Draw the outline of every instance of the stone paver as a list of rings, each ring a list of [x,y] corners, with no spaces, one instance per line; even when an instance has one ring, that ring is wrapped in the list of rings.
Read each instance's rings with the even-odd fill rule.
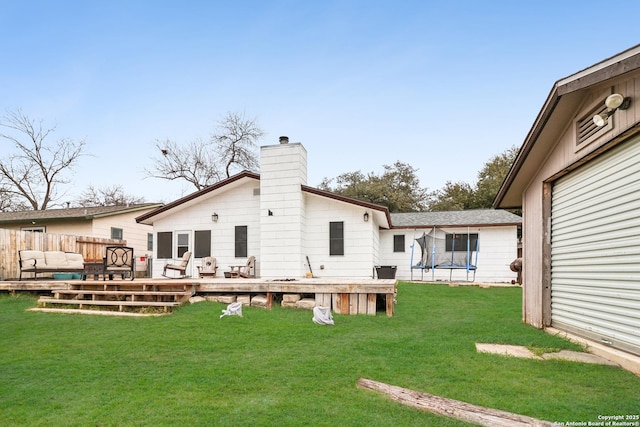
[[[617,364],[599,356],[589,353],[566,350],[562,350],[558,352],[550,353],[545,353],[541,356],[536,355],[526,347],[522,346],[484,343],[476,343],[476,348],[478,352],[488,353],[515,357],[537,359],[545,360],[554,359],[558,359],[584,363],[601,364],[605,365],[618,366]]]

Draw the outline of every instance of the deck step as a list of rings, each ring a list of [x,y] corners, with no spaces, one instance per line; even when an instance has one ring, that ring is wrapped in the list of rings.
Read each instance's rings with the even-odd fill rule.
[[[151,307],[174,307],[182,304],[179,302],[167,302],[145,301],[114,301],[104,300],[62,299],[47,297],[41,297],[38,301],[39,303],[48,304],[84,305],[92,306],[96,305],[103,306],[114,306]]]
[[[54,291],[55,298],[59,298],[62,296],[74,296],[73,300],[82,300],[81,297],[86,296],[93,296],[92,300],[99,300],[95,297],[131,297],[131,301],[135,301],[139,297],[168,297],[172,298],[176,301],[185,302],[193,295],[193,291],[154,291],[132,290],[89,290],[68,289],[64,290],[58,290]]]
[[[32,312],[60,313],[65,314],[79,314],[98,315],[109,316],[132,317],[152,317],[163,316],[169,314],[169,312],[159,313],[150,313],[128,312],[117,311],[97,310],[74,309],[52,308],[47,308],[37,307],[26,310]]]

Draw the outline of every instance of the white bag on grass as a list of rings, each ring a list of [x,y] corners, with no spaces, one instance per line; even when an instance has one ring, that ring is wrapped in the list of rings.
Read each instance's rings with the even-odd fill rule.
[[[236,315],[242,317],[242,303],[240,302],[236,302],[229,304],[226,309],[222,310],[222,314],[220,318],[224,317],[226,315]]]
[[[314,323],[324,325],[334,325],[334,323],[331,312],[329,307],[315,306],[313,310],[314,315],[312,319]]]

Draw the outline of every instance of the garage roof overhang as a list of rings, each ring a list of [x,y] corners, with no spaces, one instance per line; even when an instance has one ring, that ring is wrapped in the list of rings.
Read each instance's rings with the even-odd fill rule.
[[[522,194],[568,123],[573,117],[583,98],[583,90],[640,68],[640,44],[625,51],[565,78],[557,81],[554,85],[527,135],[521,148],[498,192],[493,204],[494,208],[509,209],[522,208]]]

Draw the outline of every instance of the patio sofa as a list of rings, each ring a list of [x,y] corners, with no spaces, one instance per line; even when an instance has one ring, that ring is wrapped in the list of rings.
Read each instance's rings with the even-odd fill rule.
[[[34,279],[37,279],[37,274],[42,273],[84,273],[84,260],[82,254],[69,252],[57,251],[25,250],[19,250],[19,257],[20,275],[19,280],[21,280],[23,272],[30,272],[34,273]]]

